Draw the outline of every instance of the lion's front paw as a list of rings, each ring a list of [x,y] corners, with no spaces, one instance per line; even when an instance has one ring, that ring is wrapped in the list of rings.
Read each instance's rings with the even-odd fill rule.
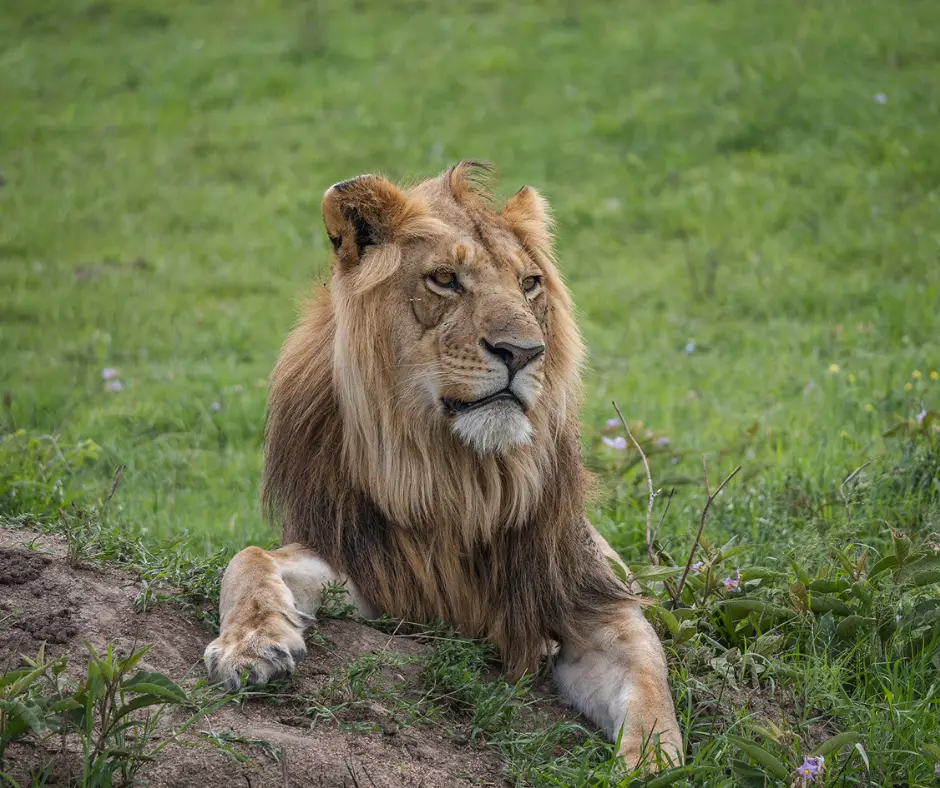
[[[236,624],[226,627],[218,637],[208,645],[204,653],[204,659],[211,683],[221,685],[230,692],[240,688],[242,675],[247,669],[247,683],[252,684],[263,684],[273,679],[283,677],[293,672],[306,651],[303,635],[304,626],[292,624],[286,617],[279,614],[274,614],[257,627]]]

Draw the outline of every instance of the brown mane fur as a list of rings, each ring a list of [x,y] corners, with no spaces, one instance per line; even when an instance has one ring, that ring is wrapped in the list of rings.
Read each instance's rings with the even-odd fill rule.
[[[331,286],[318,289],[286,343],[272,377],[266,426],[263,502],[267,511],[283,522],[283,542],[303,542],[338,570],[349,575],[376,609],[413,621],[446,620],[466,634],[487,638],[498,646],[509,674],[535,669],[548,641],[578,639],[574,623],[609,616],[614,605],[630,597],[599,555],[582,512],[590,481],[581,463],[577,417],[582,394],[578,375],[583,350],[573,319],[571,301],[554,265],[548,211],[540,196],[526,187],[497,212],[473,165],[462,164],[403,193],[381,243],[367,253],[368,265],[344,268],[347,238],[333,237],[338,260]],[[399,369],[390,339],[394,324],[410,307],[394,297],[396,278],[405,275],[402,250],[412,239],[432,240],[457,220],[474,229],[483,244],[516,243],[542,271],[549,296],[545,325],[545,383],[539,406],[531,415],[535,438],[504,455],[481,455],[468,447],[406,395],[409,370]]]

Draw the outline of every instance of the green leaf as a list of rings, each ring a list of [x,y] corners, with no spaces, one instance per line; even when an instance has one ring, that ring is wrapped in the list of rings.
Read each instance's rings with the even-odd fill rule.
[[[782,743],[786,737],[786,733],[773,723],[767,720],[764,725],[751,724],[749,728],[763,738],[778,744]]]
[[[697,632],[697,622],[690,620],[685,620],[681,622],[678,636],[676,639],[678,644],[684,643],[692,639]]]
[[[738,760],[732,760],[732,772],[734,776],[734,786],[742,788],[767,788],[767,778],[763,771],[744,761]]]
[[[940,569],[929,569],[923,571],[917,572],[912,576],[911,581],[915,586],[920,587],[937,583],[940,583]]]
[[[887,570],[895,568],[898,566],[898,559],[896,555],[888,555],[876,562],[869,573],[869,578],[873,578]]]
[[[638,567],[630,567],[636,580],[656,582],[657,581],[678,576],[682,573],[684,567],[670,566],[660,566],[645,565]]]
[[[47,667],[45,664],[41,664],[36,667],[20,675],[11,688],[9,693],[12,698],[24,694],[32,683],[46,671]]]
[[[30,672],[28,669],[21,669],[19,670],[13,670],[0,674],[0,688],[7,686],[16,682],[16,681]]]
[[[149,644],[138,649],[133,653],[119,662],[119,667],[122,674],[128,674],[137,664],[152,648]]]
[[[121,686],[122,691],[143,694],[149,693],[157,696],[170,703],[185,704],[188,700],[182,689],[161,673],[140,671],[132,677],[124,681]]]
[[[115,722],[128,714],[145,707],[157,705],[162,705],[168,703],[165,699],[153,694],[145,694],[135,697],[134,699],[120,707],[114,718]]]
[[[907,561],[910,556],[913,546],[912,542],[902,531],[894,531],[892,528],[892,539],[894,546],[896,558],[899,566],[903,566]]]
[[[667,771],[652,779],[641,783],[647,788],[664,788],[690,776],[694,772],[691,766],[683,766]]]
[[[848,575],[855,576],[856,567],[848,557],[839,549],[833,549],[832,552],[833,556],[837,559]]]
[[[922,745],[926,752],[930,754],[933,758],[940,762],[940,744],[926,743]]]
[[[763,567],[748,567],[741,570],[741,578],[746,581],[750,580],[765,579],[784,579],[788,576],[785,573]]]
[[[41,710],[34,704],[29,704],[16,700],[0,700],[0,709],[4,709],[8,716],[7,725],[14,729],[29,730],[36,734],[41,734],[44,727],[43,722],[36,712]],[[4,736],[8,735],[10,731],[4,731]]]
[[[859,580],[850,587],[850,593],[865,605],[867,606],[871,605],[872,599],[872,595],[864,580]]]
[[[738,545],[725,550],[723,547],[715,563],[716,565],[728,559],[748,551],[752,548],[746,545]]]
[[[810,584],[811,580],[808,574],[794,559],[790,559],[790,564],[796,574],[798,579],[804,586],[808,586]]]
[[[786,780],[789,776],[790,770],[775,756],[755,743],[747,741],[738,737],[726,735],[726,739],[744,753],[759,763],[768,770],[776,777],[782,780]]]
[[[840,638],[847,639],[853,637],[862,625],[869,626],[874,625],[876,619],[869,617],[865,617],[857,615],[849,615],[842,620],[836,627],[836,631]]]
[[[49,708],[49,711],[53,713],[60,713],[74,710],[84,708],[84,704],[71,697],[67,697],[53,703]]]
[[[859,753],[864,763],[866,771],[870,772],[871,769],[868,755],[864,747],[860,742],[856,742],[854,746]]]
[[[821,614],[832,612],[833,615],[846,616],[853,614],[851,609],[843,602],[837,598],[829,596],[819,595],[814,595],[810,597],[810,608],[814,613]]]
[[[779,633],[764,633],[759,636],[750,647],[750,651],[765,656],[772,654],[779,646],[783,640],[783,635]]]
[[[851,586],[848,582],[841,580],[819,579],[811,582],[808,586],[808,591],[823,593],[838,593],[846,590]]]
[[[831,737],[822,742],[810,752],[810,756],[827,756],[847,746],[852,746],[860,742],[865,738],[859,733],[849,731],[838,734]]]
[[[677,636],[679,634],[680,626],[679,622],[675,616],[672,613],[661,606],[657,606],[654,610],[655,614],[666,627],[673,636]]]
[[[885,620],[885,621],[879,628],[878,632],[880,640],[885,644],[897,630],[897,622],[893,616]]]
[[[727,609],[733,620],[740,620],[752,614],[756,614],[763,617],[765,616],[775,620],[787,620],[797,615],[791,610],[770,604],[754,598],[743,597],[719,602],[718,606]]]
[[[608,556],[606,560],[611,569],[617,577],[619,579],[625,584],[629,584],[630,580],[629,573],[624,567],[622,563]]]

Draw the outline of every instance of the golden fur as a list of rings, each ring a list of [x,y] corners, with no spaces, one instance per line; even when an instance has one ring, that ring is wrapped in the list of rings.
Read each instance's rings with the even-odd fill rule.
[[[261,679],[293,667],[294,655],[302,652],[303,596],[313,593],[296,576],[348,581],[362,607],[412,621],[444,620],[496,644],[511,676],[536,669],[550,641],[562,643],[570,694],[588,711],[597,698],[578,698],[585,680],[611,684],[605,671],[616,670],[615,697],[604,699],[595,715],[614,736],[627,708],[637,708],[625,752],[635,758],[650,728],[666,730],[674,751],[681,749],[660,648],[630,593],[611,570],[603,553],[609,549],[582,513],[591,482],[581,462],[577,415],[582,397],[579,374],[583,351],[568,293],[555,266],[549,213],[544,199],[526,186],[498,209],[485,186],[486,167],[465,161],[436,178],[402,189],[371,174],[333,186],[323,198],[324,221],[336,255],[331,286],[319,288],[285,345],[272,377],[265,436],[263,502],[267,512],[282,523],[285,548],[268,554],[251,547],[233,561],[223,582],[223,635],[206,650],[211,677],[232,676],[240,664],[252,667]],[[635,674],[630,691],[618,689],[627,665]],[[477,408],[500,385],[502,400]]]

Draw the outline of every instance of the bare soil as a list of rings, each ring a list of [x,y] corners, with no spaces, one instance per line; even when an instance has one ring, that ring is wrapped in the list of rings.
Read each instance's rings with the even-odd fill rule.
[[[166,748],[157,762],[142,773],[143,784],[154,786],[335,786],[364,787],[507,785],[504,765],[496,752],[469,740],[458,714],[446,710],[433,724],[411,719],[394,703],[395,697],[421,692],[420,666],[414,663],[430,646],[411,638],[391,636],[350,620],[323,621],[308,641],[309,652],[294,678],[274,697],[228,705],[196,724],[184,747],[176,743]],[[153,646],[140,667],[161,672],[186,687],[205,676],[201,655],[213,632],[168,603],[140,615],[133,607],[140,586],[133,575],[107,568],[69,566],[63,540],[20,530],[0,529],[0,672],[18,667],[45,642],[47,656],[67,655],[72,670],[79,674],[87,661],[86,640],[99,651],[110,643],[127,653],[144,643]],[[310,702],[336,673],[365,653],[390,657],[369,679],[371,687],[388,688],[388,697],[358,702],[311,726]],[[48,741],[10,747],[6,767],[20,778],[48,763],[57,754]],[[546,719],[564,715],[560,707],[547,705]],[[208,742],[210,736],[226,743],[232,754]],[[343,689],[337,684],[340,696],[327,705],[341,706]]]

